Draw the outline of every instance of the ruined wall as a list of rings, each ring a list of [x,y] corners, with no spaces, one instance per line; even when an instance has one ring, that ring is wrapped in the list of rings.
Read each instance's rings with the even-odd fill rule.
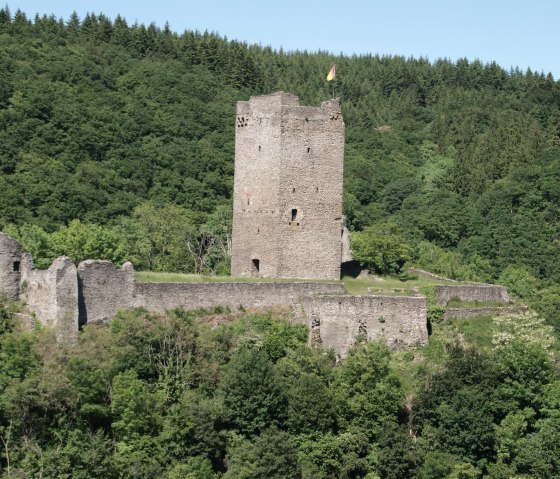
[[[292,278],[340,279],[342,220],[342,181],[344,150],[344,126],[338,100],[324,102],[319,108],[300,106],[297,97],[282,91],[271,95],[252,97],[249,102],[239,102],[237,106],[234,189],[234,208],[232,250],[232,275],[237,276],[256,276]]]
[[[320,296],[305,296],[303,305],[308,325],[311,329],[312,340],[321,344],[325,348],[331,348],[344,357],[359,337],[369,340],[385,339],[389,347],[394,348],[409,347],[426,344],[428,339],[427,322],[427,303],[425,297],[381,296],[342,296],[322,295]]]
[[[134,288],[134,269],[131,262],[124,263],[121,269],[117,269],[111,261],[93,260],[87,260],[80,263],[77,270],[79,285],[79,299],[80,325],[88,323],[103,323],[114,317],[118,311],[133,308],[132,300]]]
[[[12,300],[17,300],[19,293],[21,258],[21,248],[18,242],[17,242],[7,235],[0,232],[0,294]]]
[[[444,313],[443,320],[446,321],[453,319],[466,319],[483,316],[495,316],[499,314],[518,314],[527,311],[527,306],[516,306],[514,307],[493,307],[471,308],[447,308]]]
[[[508,293],[507,288],[498,285],[480,284],[475,284],[471,285],[436,285],[436,301],[438,305],[445,306],[451,298],[456,297],[463,301],[479,301],[484,302],[488,301],[509,303],[510,299]]]
[[[178,307],[187,309],[206,308],[221,305],[235,309],[241,306],[246,308],[275,306],[276,305],[290,305],[301,301],[304,295],[323,292],[334,293],[342,293],[345,286],[341,283],[278,282],[268,282],[264,283],[248,282],[246,283],[135,283],[133,303],[137,307],[141,306],[151,311],[159,312]]]
[[[78,331],[78,285],[76,268],[71,259],[67,257],[60,257],[55,260],[48,270],[33,270],[30,255],[28,255],[26,269],[24,270],[21,291],[21,298],[35,314],[38,321],[42,324],[68,334]]]

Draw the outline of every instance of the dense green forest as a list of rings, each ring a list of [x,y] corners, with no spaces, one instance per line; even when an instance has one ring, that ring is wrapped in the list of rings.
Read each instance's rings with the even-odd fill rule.
[[[59,346],[50,331],[22,332],[9,306],[0,306],[0,476],[58,478],[247,478],[363,479],[560,478],[560,381],[557,336],[560,326],[560,85],[552,76],[463,59],[456,62],[371,55],[338,56],[325,52],[282,52],[197,31],[178,34],[165,27],[138,25],[96,14],[62,20],[46,16],[30,19],[0,8],[0,229],[22,242],[42,269],[61,253],[78,260],[102,257],[120,263],[130,259],[139,270],[228,274],[229,268],[235,103],[254,95],[283,90],[298,94],[303,104],[317,105],[332,95],[325,77],[334,62],[337,66],[336,92],[341,98],[346,130],[344,210],[358,250],[374,270],[398,274],[409,263],[458,279],[501,282],[540,314],[434,326],[428,348],[392,354],[380,343],[361,344],[340,365],[330,353],[305,346],[307,332],[267,314],[174,311],[162,318],[140,311],[120,315],[107,327],[86,327],[75,345]],[[378,261],[367,252],[384,250],[392,261]]]
[[[46,16],[30,21],[23,14],[0,10],[0,147],[1,189],[0,228],[11,228],[36,250],[38,261],[46,261],[68,246],[69,226],[86,236],[73,256],[95,254],[117,260],[134,259],[139,268],[187,271],[227,267],[227,257],[213,246],[225,240],[218,226],[226,224],[231,204],[235,101],[281,89],[296,93],[305,104],[317,104],[331,95],[324,76],[332,62],[338,64],[337,92],[341,97],[347,127],[345,213],[353,231],[387,221],[395,224],[415,251],[415,261],[431,265],[430,245],[456,254],[457,270],[449,274],[496,279],[507,266],[515,266],[538,279],[559,282],[560,266],[556,260],[560,230],[558,214],[560,139],[560,85],[549,75],[504,70],[497,65],[461,60],[456,63],[380,56],[338,57],[325,53],[287,52],[231,41],[209,33],[186,32],[182,35],[154,26],[128,25],[124,19],[91,14],[82,20],[75,16],[65,22]],[[163,216],[184,226],[176,235],[191,238],[192,252],[176,251],[172,231],[160,242],[149,232]],[[88,236],[102,239],[88,243]]]
[[[54,257],[65,253],[77,261],[90,257],[133,262],[138,270],[229,273],[235,103],[254,94],[266,94],[280,89],[298,94],[304,104],[317,105],[332,94],[325,78],[332,63],[337,63],[336,93],[340,96],[346,125],[345,210],[349,226],[375,244],[384,244],[379,232],[390,232],[390,246],[405,252],[404,260],[453,278],[501,282],[534,305],[552,322],[560,324],[560,220],[560,84],[549,75],[512,70],[465,59],[456,62],[370,55],[347,57],[321,52],[284,52],[228,40],[212,33],[186,32],[180,35],[153,25],[128,25],[125,19],[91,14],[80,20],[76,14],[66,21],[44,16],[32,20],[3,8],[0,17],[0,228],[20,241],[33,253],[38,267],[47,267]]]
[[[107,327],[86,326],[75,345],[57,344],[54,331],[19,331],[10,310],[0,306],[0,478],[86,479],[138,478],[209,479],[475,479],[551,479],[560,478],[560,381],[558,349],[550,328],[531,312],[511,317],[438,324],[427,348],[391,353],[386,346],[375,342],[360,344],[339,365],[331,353],[307,346],[307,329],[281,320],[290,312],[275,311],[274,315],[223,311],[173,311],[163,318],[140,311],[119,314]]]

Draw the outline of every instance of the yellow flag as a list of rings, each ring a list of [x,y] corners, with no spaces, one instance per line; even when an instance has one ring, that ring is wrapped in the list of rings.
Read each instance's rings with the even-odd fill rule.
[[[330,81],[334,79],[335,77],[335,65],[333,65],[328,75],[327,76],[327,81]]]

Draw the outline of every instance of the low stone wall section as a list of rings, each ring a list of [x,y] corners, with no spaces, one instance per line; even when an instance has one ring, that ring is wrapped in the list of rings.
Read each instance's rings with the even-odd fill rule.
[[[267,307],[279,305],[292,305],[302,301],[304,295],[323,293],[344,293],[344,287],[343,283],[311,282],[246,282],[196,283],[136,283],[134,289],[133,307],[144,307],[150,311],[162,313],[166,310],[179,307],[184,309],[207,308],[215,306],[226,306],[233,309],[241,306],[245,308],[262,307]]]
[[[38,321],[45,326],[56,328],[61,335],[74,335],[78,329],[78,287],[76,267],[69,257],[58,257],[47,270],[35,270],[28,265],[23,273],[21,291],[21,298],[35,314]]]
[[[436,285],[436,301],[438,305],[446,306],[449,300],[456,297],[463,301],[498,302],[509,303],[510,299],[508,293],[507,288],[499,285],[481,284],[475,284],[471,285]]]
[[[320,296],[306,296],[303,303],[307,324],[311,331],[311,340],[319,343],[325,348],[331,348],[342,357],[346,356],[347,352],[355,343],[358,338],[373,340],[385,339],[389,347],[397,349],[426,344],[428,340],[427,319],[427,302],[425,297],[385,296],[344,296],[322,295]]]
[[[442,319],[445,321],[452,319],[465,319],[483,316],[494,316],[500,314],[518,314],[527,311],[527,306],[518,306],[514,307],[493,307],[471,308],[447,308]]]
[[[80,263],[77,270],[79,286],[79,303],[80,325],[88,323],[103,323],[113,318],[119,311],[134,308],[133,298],[134,284],[134,269],[132,263],[127,262],[119,269],[114,266],[112,262],[101,260],[87,260]]]

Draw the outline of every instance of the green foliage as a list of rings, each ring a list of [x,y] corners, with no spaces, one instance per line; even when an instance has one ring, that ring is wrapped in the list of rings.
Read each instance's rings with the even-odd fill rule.
[[[154,434],[159,428],[157,411],[158,401],[157,396],[150,392],[146,383],[139,379],[135,370],[128,370],[115,376],[112,385],[112,393],[111,408],[115,419],[112,424],[117,440],[126,444],[138,440],[141,436]]]
[[[405,241],[403,237],[399,232],[395,224],[389,223],[380,223],[374,226],[371,226],[358,233],[352,234],[352,248],[355,258],[361,265],[378,273],[385,274],[399,274],[402,270],[406,262],[411,259],[412,249]]]
[[[229,270],[234,131],[231,125],[236,101],[281,89],[296,93],[305,104],[317,104],[330,94],[319,73],[335,62],[344,73],[339,83],[347,132],[343,208],[351,228],[362,234],[380,223],[396,223],[403,233],[396,243],[375,245],[386,256],[371,264],[381,270],[398,271],[410,253],[403,245],[418,246],[427,242],[441,249],[436,257],[417,250],[417,263],[451,277],[485,281],[496,278],[508,266],[520,267],[539,280],[560,280],[556,251],[559,227],[556,213],[560,188],[559,83],[547,76],[461,59],[456,62],[370,55],[347,57],[318,52],[286,52],[226,39],[207,32],[174,33],[166,26],[128,24],[121,16],[111,20],[102,14],[74,15],[65,23],[45,15],[29,21],[23,13],[2,9],[0,71],[0,191],[0,229],[14,228],[42,269],[66,247],[76,261],[89,254],[120,262],[131,260],[138,268],[226,274]],[[75,229],[81,239],[76,243],[65,228]],[[364,259],[371,262],[376,255],[370,251]],[[82,228],[73,227],[73,220],[80,220]],[[152,234],[150,224],[159,230]]]
[[[370,342],[362,345],[353,350],[338,371],[335,380],[335,402],[342,425],[360,427],[370,435],[374,435],[380,432],[383,418],[387,416],[395,416],[400,412],[404,400],[403,393],[399,380],[390,369],[389,364],[390,355],[386,346],[376,342]]]
[[[243,348],[236,352],[227,366],[224,370],[221,381],[221,388],[224,398],[224,404],[228,418],[235,426],[239,430],[245,434],[253,436],[272,426],[277,426],[285,420],[286,414],[286,397],[277,379],[273,364],[264,350],[255,348]]]
[[[513,294],[523,299],[529,299],[539,286],[539,281],[525,269],[509,265],[501,272],[498,282],[508,288],[508,292]]]
[[[559,477],[557,334],[560,329],[560,265],[558,257],[560,181],[560,84],[547,76],[461,59],[456,62],[369,55],[347,57],[318,52],[285,52],[228,40],[207,32],[175,34],[167,27],[130,25],[121,17],[111,20],[102,14],[74,15],[65,23],[47,15],[29,21],[24,14],[1,8],[0,25],[0,228],[21,242],[40,268],[47,268],[56,255],[68,255],[77,262],[88,257],[133,262],[138,269],[210,274],[229,272],[234,135],[231,125],[236,101],[282,89],[299,95],[304,104],[318,104],[330,94],[318,74],[335,61],[342,72],[340,87],[346,130],[344,207],[357,255],[368,268],[398,275],[407,261],[450,278],[486,281],[498,279],[541,315],[438,325],[441,312],[430,305],[429,315],[435,331],[430,344],[399,370],[393,370],[394,355],[378,344],[361,345],[336,367],[334,354],[306,347],[306,329],[277,322],[272,315],[227,314],[238,320],[211,328],[197,318],[217,315],[218,311],[176,311],[162,318],[139,311],[120,314],[109,327],[85,327],[76,346],[58,346],[49,332],[21,332],[8,307],[0,306],[0,474],[9,477],[236,477],[372,478]],[[434,337],[444,328],[457,336],[457,345]]]
[[[440,340],[443,329],[459,340],[444,345],[437,358],[429,348],[395,354],[378,342],[360,344],[338,363],[332,352],[306,346],[304,331],[268,314],[259,315],[212,310],[176,310],[160,317],[139,310],[120,314],[109,326],[85,327],[74,346],[57,345],[55,336],[46,331],[22,332],[16,322],[0,336],[2,360],[0,370],[0,465],[5,476],[9,458],[11,475],[55,477],[244,477],[343,478],[347,479],[486,477],[498,479],[520,476],[543,478],[558,476],[559,384],[556,343],[548,341],[552,329],[532,313],[519,316],[438,324],[430,341]]]

